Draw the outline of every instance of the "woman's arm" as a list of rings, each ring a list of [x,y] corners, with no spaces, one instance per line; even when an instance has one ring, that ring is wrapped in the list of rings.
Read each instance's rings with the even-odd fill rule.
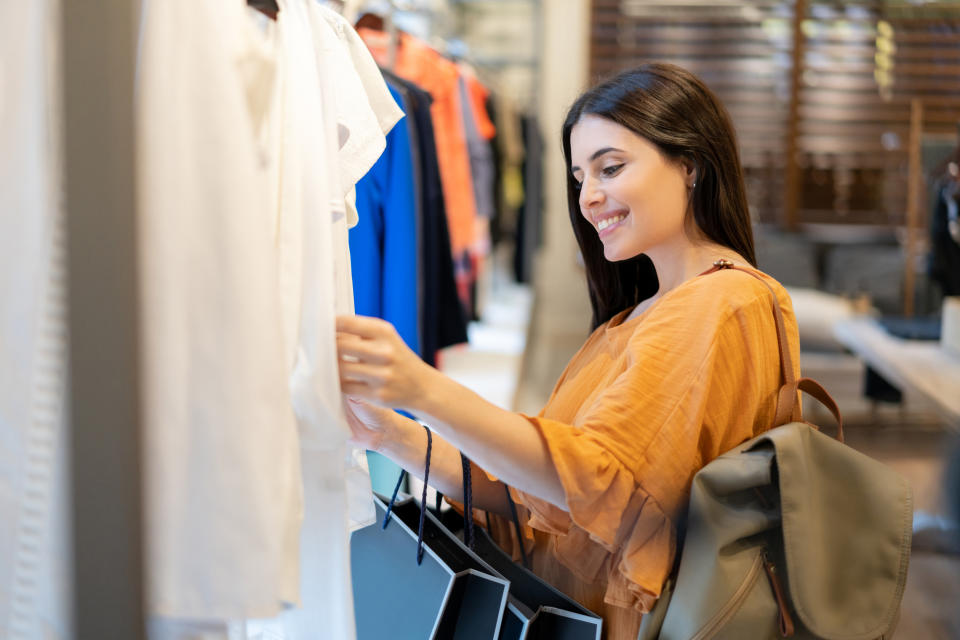
[[[421,417],[444,441],[439,451],[459,449],[478,465],[512,486],[566,510],[566,495],[545,442],[534,426],[522,416],[497,407],[420,360],[403,342],[389,323],[378,319],[352,316],[337,318],[341,384],[345,394],[365,399],[384,407],[403,408]],[[393,447],[401,465],[418,455],[411,425],[420,430],[421,452],[425,450],[425,436],[421,427],[410,420],[392,435],[386,435],[382,446],[386,449]],[[442,473],[447,474],[450,462],[445,460]],[[485,484],[483,479],[475,485],[475,491]],[[443,452],[445,459],[458,458]],[[418,464],[422,470],[422,455]]]
[[[426,433],[422,425],[393,411],[376,407],[352,399],[347,402],[346,413],[357,445],[373,450],[389,458],[414,476],[423,480],[427,441]],[[460,451],[434,432],[432,443],[429,484],[452,499],[462,500],[463,490]],[[472,469],[472,494],[473,506],[505,516],[510,514],[504,483],[491,481],[474,463]]]

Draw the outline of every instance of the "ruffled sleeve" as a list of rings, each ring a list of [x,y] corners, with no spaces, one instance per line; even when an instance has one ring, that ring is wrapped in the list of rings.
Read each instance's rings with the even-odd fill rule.
[[[632,473],[588,434],[548,419],[527,417],[544,433],[568,497],[569,512],[529,495],[511,488],[511,494],[517,502],[525,505],[530,512],[529,526],[555,535],[555,554],[580,579],[593,584],[606,573],[607,588],[604,600],[608,603],[645,612],[652,608],[671,569],[676,550],[676,533],[671,520],[654,498],[640,486]]]
[[[554,548],[557,558],[580,579],[590,583],[606,579],[605,603],[646,612],[652,608],[675,561],[677,542],[676,524],[685,510],[694,473],[721,452],[753,436],[779,386],[776,338],[768,292],[759,292],[748,283],[734,295],[724,296],[703,286],[665,301],[633,327],[612,327],[607,331],[628,330],[622,367],[610,378],[610,349],[597,355],[598,366],[568,372],[564,385],[555,392],[546,410],[536,417],[524,416],[543,436],[566,494],[568,511],[511,487],[512,497],[530,510],[529,526],[555,535]],[[742,283],[720,275],[711,282]]]

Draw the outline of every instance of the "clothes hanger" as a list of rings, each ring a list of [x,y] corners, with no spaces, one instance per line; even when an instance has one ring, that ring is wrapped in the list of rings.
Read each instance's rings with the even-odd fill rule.
[[[365,13],[359,17],[355,25],[356,29],[365,28],[386,33],[388,37],[386,68],[393,70],[395,66],[400,38],[400,32],[396,27],[393,20],[392,10],[384,16],[369,12]],[[391,2],[391,8],[395,6]]]
[[[276,0],[247,0],[248,6],[257,10],[274,20],[276,20],[277,14],[280,11]]]

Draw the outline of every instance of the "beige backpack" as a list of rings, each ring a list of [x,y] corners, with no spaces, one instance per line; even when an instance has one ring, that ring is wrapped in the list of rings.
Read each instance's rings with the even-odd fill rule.
[[[685,535],[678,569],[666,585],[657,606],[643,620],[638,640],[740,640],[788,637],[835,640],[870,640],[891,637],[896,625],[907,574],[912,534],[912,499],[909,484],[891,469],[843,444],[842,422],[835,401],[812,379],[795,379],[780,308],[771,289],[785,383],[780,391],[774,428],[711,461],[693,479]],[[836,439],[821,433],[815,425],[802,421],[797,390],[807,392],[831,410],[839,425]],[[713,269],[738,268],[726,261],[718,261]]]

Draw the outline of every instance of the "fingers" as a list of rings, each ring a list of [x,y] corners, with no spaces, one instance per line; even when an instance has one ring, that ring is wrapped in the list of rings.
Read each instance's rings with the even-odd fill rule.
[[[382,407],[389,407],[401,402],[403,392],[402,385],[398,385],[395,371],[389,366],[374,365],[342,361],[340,365],[340,383],[342,393],[364,399]]]
[[[340,364],[340,372],[341,384],[348,382],[359,382],[369,386],[378,386],[382,385],[390,374],[389,368],[379,365],[369,364],[362,362],[356,362],[342,361]],[[349,393],[344,390],[343,393]]]
[[[407,347],[391,324],[380,319],[356,316],[339,316],[336,321],[338,362],[340,375],[341,389],[344,393],[356,395],[382,407],[406,407],[416,397],[416,379],[422,363],[416,355]]]
[[[382,319],[362,316],[338,316],[336,319],[336,331],[339,333],[351,334],[362,338],[373,339],[389,336],[396,333],[393,326]]]
[[[350,381],[345,381],[341,380],[341,389],[344,394],[348,394],[369,401],[376,402],[376,398],[374,397],[375,391],[373,387],[365,383]]]
[[[365,363],[382,365],[390,363],[392,360],[390,348],[379,341],[361,338],[347,333],[338,333],[336,337],[338,355],[341,360],[348,359],[354,359]]]
[[[345,393],[361,398],[368,402],[372,406],[385,409],[392,407],[395,403],[394,399],[387,390],[379,386],[373,386],[364,382],[350,381],[341,381],[341,390]]]

